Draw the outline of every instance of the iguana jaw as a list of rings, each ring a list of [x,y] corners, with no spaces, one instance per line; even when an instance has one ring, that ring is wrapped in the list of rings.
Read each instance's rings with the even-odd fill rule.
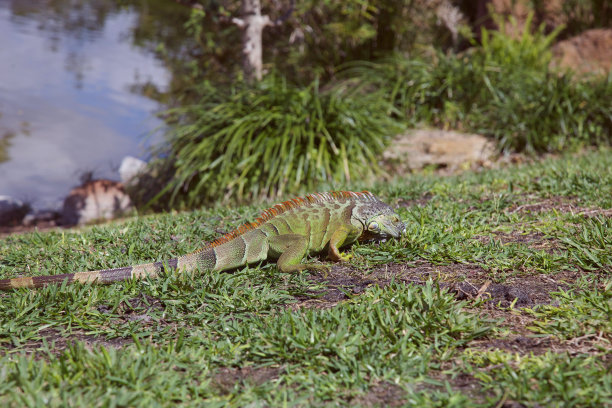
[[[406,227],[405,226],[401,221],[390,226],[386,226],[386,230],[381,234],[384,235],[390,236],[397,239],[404,235],[406,231]]]
[[[400,221],[398,222],[381,224],[381,229],[378,231],[373,231],[365,230],[362,234],[359,239],[360,242],[373,241],[385,240],[391,237],[395,238],[399,238],[406,233],[406,228],[404,224]]]

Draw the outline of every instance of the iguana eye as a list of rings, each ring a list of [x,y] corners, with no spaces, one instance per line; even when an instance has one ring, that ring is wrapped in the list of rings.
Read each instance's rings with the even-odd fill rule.
[[[379,229],[378,223],[376,222],[372,222],[368,225],[368,229],[372,231],[378,231]]]

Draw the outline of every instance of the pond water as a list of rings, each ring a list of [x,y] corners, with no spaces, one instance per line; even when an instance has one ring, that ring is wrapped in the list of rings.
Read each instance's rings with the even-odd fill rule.
[[[126,154],[146,159],[146,147],[157,139],[149,136],[161,123],[154,115],[162,107],[157,102],[137,93],[138,86],[148,83],[163,91],[171,79],[170,73],[151,51],[133,44],[133,28],[157,2],[139,1],[128,7],[118,7],[115,1],[52,0],[48,1],[0,0],[0,195],[8,195],[29,202],[36,208],[57,207],[71,188],[79,184],[79,175],[92,170],[95,177],[118,179],[117,168]]]

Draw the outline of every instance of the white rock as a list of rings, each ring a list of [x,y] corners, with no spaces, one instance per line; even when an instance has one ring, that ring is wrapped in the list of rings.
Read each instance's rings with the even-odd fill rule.
[[[123,158],[123,159],[119,168],[119,173],[121,181],[126,185],[133,181],[137,177],[145,171],[147,163],[140,159],[131,156],[127,156]]]

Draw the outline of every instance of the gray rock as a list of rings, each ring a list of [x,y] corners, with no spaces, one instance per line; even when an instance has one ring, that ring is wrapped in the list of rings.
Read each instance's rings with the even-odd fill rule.
[[[482,164],[488,161],[495,152],[493,143],[483,136],[475,134],[466,134],[454,131],[447,131],[435,129],[419,129],[409,131],[396,137],[389,147],[383,154],[383,161],[388,171],[393,174],[402,174],[431,165],[442,167],[452,170],[460,169],[475,164]]]

